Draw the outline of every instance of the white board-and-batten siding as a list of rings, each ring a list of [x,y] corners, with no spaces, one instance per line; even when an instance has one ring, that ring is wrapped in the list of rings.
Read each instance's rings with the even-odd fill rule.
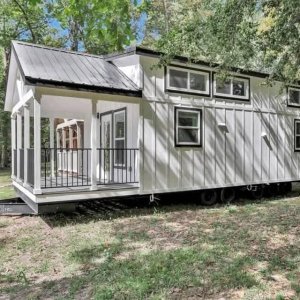
[[[280,83],[275,84],[271,87],[262,85],[263,78],[250,77],[251,98],[249,102],[244,101],[220,99],[175,93],[166,93],[164,87],[164,70],[151,67],[158,61],[153,58],[141,57],[140,61],[143,72],[143,99],[140,105],[140,175],[140,193],[147,193],[192,190],[231,186],[237,186],[275,182],[299,180],[300,176],[299,159],[300,153],[294,151],[294,119],[299,117],[298,109],[287,107],[285,91],[281,91]],[[202,110],[202,147],[175,147],[174,138],[175,130],[174,125],[174,110],[176,106],[191,108],[197,108]],[[220,127],[218,123],[225,123],[227,128],[226,134]]]

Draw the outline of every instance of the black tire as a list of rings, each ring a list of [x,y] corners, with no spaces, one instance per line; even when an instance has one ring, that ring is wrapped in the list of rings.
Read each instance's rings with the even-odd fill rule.
[[[218,194],[216,190],[212,189],[210,190],[206,190],[201,192],[201,204],[207,206],[211,206],[217,203],[218,199]]]
[[[221,191],[220,195],[220,199],[222,203],[229,203],[235,200],[236,196],[236,192],[235,188],[227,187],[229,188],[223,188]]]
[[[262,198],[264,194],[264,186],[262,185],[257,185],[256,188],[250,191],[250,194],[253,199],[258,200]]]
[[[279,187],[278,183],[272,183],[268,185],[265,185],[264,190],[264,195],[267,197],[274,197],[278,196],[279,192]]]

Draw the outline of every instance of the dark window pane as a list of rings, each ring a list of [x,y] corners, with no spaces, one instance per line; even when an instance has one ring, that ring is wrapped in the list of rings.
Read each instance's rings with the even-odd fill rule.
[[[178,131],[178,142],[181,143],[199,143],[198,138],[198,129],[189,129],[179,128]]]
[[[178,114],[178,125],[181,126],[193,126],[197,127],[198,125],[198,116],[200,116],[196,113],[187,112],[179,111]]]
[[[115,137],[117,138],[121,138],[125,137],[125,115],[124,113],[120,113],[115,115]]]
[[[291,103],[300,104],[300,92],[299,90],[295,90],[291,89],[289,91],[289,102]]]
[[[296,139],[296,145],[295,145],[297,149],[300,149],[300,136],[297,136]]]
[[[187,72],[171,69],[169,71],[169,85],[170,87],[183,88],[187,89],[187,82],[188,74]]]
[[[245,93],[245,82],[243,81],[237,80],[233,80],[233,95],[243,96],[247,95]]]
[[[125,149],[124,151],[125,145],[125,141],[123,140],[118,140],[116,141],[115,142],[115,148],[117,148],[117,150],[115,150],[115,164],[119,164],[121,165],[125,164]]]
[[[217,79],[216,84],[216,92],[222,94],[231,94],[231,80],[229,79],[225,80],[225,83],[223,80],[219,79]]]
[[[190,89],[202,91],[206,91],[206,76],[202,74],[200,74],[190,73]]]
[[[296,134],[300,134],[300,122],[296,122],[295,126],[296,124]]]

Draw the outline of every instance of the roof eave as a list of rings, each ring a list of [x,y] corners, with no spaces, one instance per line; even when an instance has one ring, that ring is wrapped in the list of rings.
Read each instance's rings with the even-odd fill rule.
[[[43,87],[57,87],[72,90],[91,92],[98,93],[110,94],[119,95],[123,95],[133,97],[142,97],[142,91],[141,89],[135,90],[115,89],[117,88],[103,87],[93,86],[81,84],[78,84],[62,82],[47,80],[42,79],[38,78],[25,77],[25,83],[28,84]]]

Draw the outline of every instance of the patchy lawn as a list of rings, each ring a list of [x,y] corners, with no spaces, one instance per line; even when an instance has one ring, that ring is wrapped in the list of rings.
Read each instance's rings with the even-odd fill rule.
[[[11,171],[7,169],[0,169],[0,201],[3,200],[13,198],[17,197],[16,196],[16,194],[12,186],[10,177],[11,175]]]
[[[289,199],[269,200],[254,203],[249,200],[240,202],[235,205],[223,206],[208,209],[195,205],[170,205],[157,208],[122,208],[122,202],[112,202],[99,208],[97,213],[86,210],[72,215],[61,215],[41,217],[0,217],[0,299],[174,299],[279,299],[300,299],[300,197],[290,197]]]

